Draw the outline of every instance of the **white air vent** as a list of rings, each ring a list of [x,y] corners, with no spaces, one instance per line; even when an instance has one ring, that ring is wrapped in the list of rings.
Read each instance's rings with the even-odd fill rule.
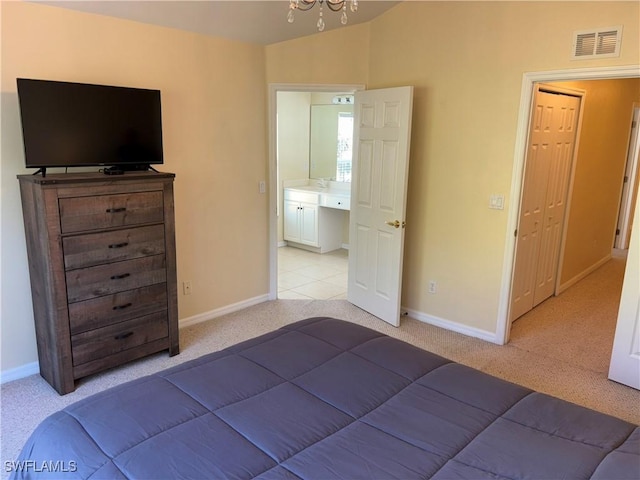
[[[622,29],[622,25],[615,27],[608,27],[595,30],[587,30],[574,32],[574,39],[572,56],[572,60],[609,57],[619,57]]]

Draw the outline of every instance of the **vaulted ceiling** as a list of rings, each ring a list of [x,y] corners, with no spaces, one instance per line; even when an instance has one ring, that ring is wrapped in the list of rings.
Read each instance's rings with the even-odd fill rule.
[[[286,21],[290,0],[267,0],[199,1],[181,0],[159,1],[107,1],[99,0],[69,1],[33,0],[37,3],[76,10],[89,13],[109,16],[185,30],[208,35],[225,37],[236,40],[266,45],[317,33],[316,24],[320,7],[316,4],[310,11],[295,11],[295,21],[291,24]],[[371,20],[400,2],[394,1],[360,0],[357,12],[353,13],[347,8],[349,25],[366,22]],[[325,4],[323,16],[326,24],[325,31],[341,27],[340,13],[331,12]]]

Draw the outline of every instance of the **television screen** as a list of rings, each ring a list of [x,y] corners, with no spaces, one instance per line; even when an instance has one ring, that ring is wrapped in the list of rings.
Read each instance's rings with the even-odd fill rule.
[[[116,166],[131,167],[163,163],[163,157],[160,90],[156,90],[18,78],[17,85],[25,152],[26,167],[42,168],[51,167],[98,166]]]

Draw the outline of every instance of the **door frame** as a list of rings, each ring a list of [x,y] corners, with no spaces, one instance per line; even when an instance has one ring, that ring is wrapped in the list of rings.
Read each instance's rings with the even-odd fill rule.
[[[269,169],[268,173],[269,191],[269,197],[268,201],[269,207],[269,287],[268,300],[277,300],[278,284],[277,274],[278,270],[277,258],[278,240],[278,187],[277,180],[278,176],[277,163],[277,92],[310,92],[343,93],[347,91],[357,91],[366,89],[364,84],[302,84],[280,83],[269,83],[268,88],[268,147]]]
[[[623,186],[623,193],[621,197],[617,226],[619,230],[614,243],[615,248],[625,250],[629,248],[629,231],[633,209],[635,202],[637,185],[636,180],[638,174],[638,170],[640,150],[640,103],[634,102],[632,109],[629,127],[629,143],[627,151],[627,161],[625,167],[625,176],[627,180]],[[635,133],[633,125],[634,120],[636,122]]]
[[[640,65],[601,67],[547,71],[527,72],[523,74],[515,143],[515,147],[511,186],[509,197],[510,208],[508,213],[501,287],[498,308],[496,338],[497,343],[508,344],[511,329],[510,314],[510,304],[515,255],[516,238],[513,233],[517,229],[520,209],[520,203],[523,184],[523,177],[534,87],[538,83],[578,80],[590,80],[640,78]]]

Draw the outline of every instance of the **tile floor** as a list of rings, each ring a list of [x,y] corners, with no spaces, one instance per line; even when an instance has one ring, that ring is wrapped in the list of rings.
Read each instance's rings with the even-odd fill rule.
[[[348,263],[348,251],[343,249],[323,254],[319,254],[292,247],[279,247],[278,252],[278,299],[346,299]]]

